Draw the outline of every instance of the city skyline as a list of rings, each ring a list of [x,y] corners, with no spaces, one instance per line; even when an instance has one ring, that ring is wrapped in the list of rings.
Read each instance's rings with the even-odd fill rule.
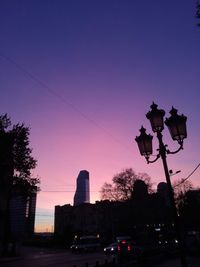
[[[105,1],[78,0],[74,1],[23,1],[0,1],[0,86],[1,90],[0,107],[0,114],[8,113],[13,123],[23,123],[30,128],[30,146],[33,150],[33,155],[38,161],[37,169],[33,170],[33,176],[41,178],[41,191],[37,195],[36,229],[52,229],[54,206],[72,203],[76,185],[76,178],[80,170],[88,170],[90,174],[90,198],[92,203],[100,199],[99,191],[104,182],[111,182],[114,175],[126,168],[131,168],[137,173],[146,172],[151,178],[155,188],[159,182],[166,182],[161,160],[152,165],[148,163],[140,156],[135,139],[142,124],[152,135],[150,124],[145,115],[149,110],[153,101],[166,112],[167,118],[172,107],[178,108],[178,113],[187,116],[188,137],[184,143],[184,150],[175,155],[168,155],[169,169],[182,171],[171,179],[186,178],[199,164],[199,134],[200,130],[199,119],[200,76],[199,69],[200,55],[199,51],[200,37],[200,28],[196,26],[195,9],[196,1],[173,1],[161,2],[156,0],[150,1],[121,1],[117,0]],[[179,146],[171,140],[169,132],[165,128],[164,141],[172,151]],[[195,187],[200,185],[198,169],[190,178]],[[154,135],[154,156],[157,152],[158,145]]]

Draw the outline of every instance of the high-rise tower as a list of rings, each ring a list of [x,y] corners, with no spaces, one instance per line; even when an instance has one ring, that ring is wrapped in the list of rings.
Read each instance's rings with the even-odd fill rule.
[[[89,203],[90,201],[89,181],[89,172],[85,170],[81,170],[77,178],[76,187],[76,191],[74,197],[74,206],[84,203]]]

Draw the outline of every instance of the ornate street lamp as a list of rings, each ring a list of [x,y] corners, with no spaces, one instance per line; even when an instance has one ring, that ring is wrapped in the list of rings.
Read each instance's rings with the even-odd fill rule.
[[[176,109],[172,107],[172,110],[170,111],[171,117],[166,119],[164,123],[165,111],[157,108],[157,106],[154,102],[151,106],[151,110],[146,115],[147,119],[149,119],[151,124],[152,130],[154,132],[157,134],[159,144],[158,153],[154,160],[149,160],[150,155],[152,155],[152,142],[153,136],[146,134],[146,129],[142,126],[140,130],[140,135],[135,138],[139,148],[140,154],[146,158],[147,163],[152,163],[156,161],[161,157],[162,159],[165,174],[166,178],[171,206],[173,213],[173,218],[180,250],[181,263],[182,267],[187,267],[187,264],[184,251],[184,246],[180,228],[179,220],[174,198],[173,189],[171,183],[170,177],[170,173],[168,169],[167,160],[166,161],[167,154],[174,154],[180,151],[183,147],[183,140],[187,137],[187,133],[186,126],[187,117],[183,115],[178,115]],[[164,124],[166,124],[173,140],[177,141],[180,147],[175,151],[171,151],[167,149],[167,145],[163,143],[163,139],[162,132],[164,129]]]
[[[183,140],[187,137],[187,133],[186,126],[187,117],[182,114],[183,115],[178,115],[176,109],[172,107],[172,110],[170,111],[171,117],[166,119],[165,122],[166,126],[167,125],[172,138],[174,140],[178,141],[178,142],[182,147],[183,145]]]
[[[139,137],[136,137],[136,141],[137,141],[139,147],[140,153],[142,156],[149,157],[152,153],[152,142],[153,136],[149,134],[148,136],[146,133],[146,129],[142,126],[140,130],[141,133]]]
[[[157,109],[157,105],[153,102],[153,104],[151,106],[151,111],[149,111],[146,115],[146,116],[150,121],[153,132],[161,132],[164,128],[164,124],[163,120],[165,113],[165,111],[161,109]]]

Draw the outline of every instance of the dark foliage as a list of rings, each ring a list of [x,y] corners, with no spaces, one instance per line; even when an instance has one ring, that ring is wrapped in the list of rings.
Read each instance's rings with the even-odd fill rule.
[[[150,177],[145,173],[141,173],[137,174],[134,172],[132,168],[128,168],[126,169],[125,169],[121,172],[115,175],[114,176],[112,180],[113,184],[108,183],[104,183],[104,184],[101,189],[100,193],[101,195],[101,199],[103,200],[122,201],[128,200],[133,198],[134,192],[134,185],[136,181],[141,180],[146,184],[147,191],[151,192],[152,190],[152,185]]]
[[[0,116],[0,137],[2,141],[3,145],[3,151],[1,151],[1,165],[7,165],[7,168],[12,168],[13,176],[13,181],[15,184],[21,182],[21,184],[27,185],[27,181],[31,185],[37,185],[40,179],[31,177],[31,170],[35,168],[37,161],[33,158],[32,153],[32,149],[29,147],[30,141],[29,142],[30,129],[23,124],[24,123],[20,124],[12,125],[11,120],[6,113]]]

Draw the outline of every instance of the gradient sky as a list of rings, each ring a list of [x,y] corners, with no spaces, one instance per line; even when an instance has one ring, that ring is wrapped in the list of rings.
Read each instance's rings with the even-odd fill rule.
[[[100,198],[99,191],[104,182],[111,182],[113,175],[120,172],[125,168],[131,167],[136,173],[145,172],[151,176],[155,188],[160,181],[165,181],[164,173],[161,161],[147,165],[144,158],[140,156],[135,140],[142,124],[151,133],[150,125],[145,115],[153,101],[166,111],[167,117],[172,105],[187,117],[188,136],[184,144],[184,150],[175,155],[168,155],[169,169],[182,171],[171,179],[186,178],[199,163],[200,103],[200,28],[196,26],[195,9],[196,1],[188,0],[150,0],[34,0],[0,0],[0,114],[8,113],[14,123],[23,122],[31,128],[30,139],[34,157],[38,160],[38,166],[33,172],[33,176],[39,176],[41,180],[41,191],[38,195],[37,204],[36,228],[40,231],[52,229],[54,205],[72,204],[78,172],[84,168],[90,172],[91,203]],[[177,144],[171,141],[167,128],[164,134],[164,140],[172,150],[177,148]],[[195,187],[200,185],[199,169],[190,178]],[[154,155],[158,146],[156,138],[154,138]]]

